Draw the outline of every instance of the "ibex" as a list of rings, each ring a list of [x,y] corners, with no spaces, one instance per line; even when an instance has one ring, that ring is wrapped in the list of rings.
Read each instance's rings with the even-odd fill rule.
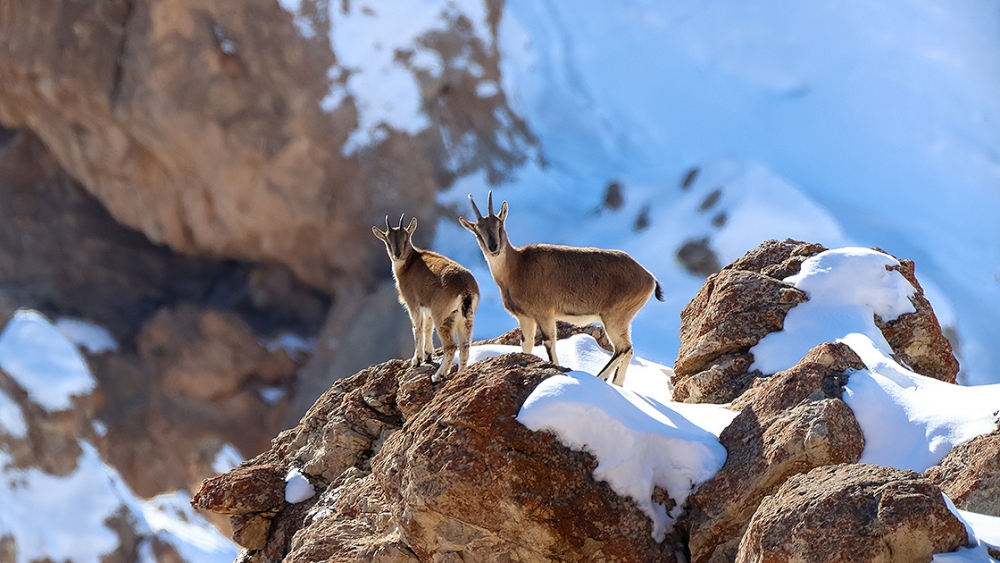
[[[494,214],[492,196],[490,191],[487,216],[483,218],[470,193],[469,198],[476,216],[476,224],[460,217],[462,226],[474,233],[488,264],[492,276],[500,290],[503,305],[518,321],[522,335],[522,350],[529,354],[533,346],[536,328],[540,331],[550,361],[558,364],[555,348],[556,320],[562,320],[579,324],[601,321],[613,348],[612,357],[597,376],[603,379],[620,386],[624,383],[625,373],[633,355],[630,333],[633,318],[655,292],[657,299],[663,301],[662,287],[653,275],[623,251],[544,244],[531,244],[516,248],[508,239],[504,224],[508,211],[507,201],[502,202],[499,214]]]
[[[442,343],[444,355],[439,368],[431,378],[435,383],[450,372],[456,349],[455,337],[457,332],[459,356],[458,372],[462,371],[467,364],[474,317],[479,301],[479,287],[471,272],[454,261],[437,253],[412,246],[411,237],[417,226],[417,219],[413,218],[406,228],[402,228],[403,215],[398,227],[392,228],[386,216],[386,232],[373,225],[373,234],[384,242],[392,264],[400,302],[407,310],[411,320],[415,350],[411,365],[416,367],[424,362],[431,363],[433,348],[431,329],[435,328]]]

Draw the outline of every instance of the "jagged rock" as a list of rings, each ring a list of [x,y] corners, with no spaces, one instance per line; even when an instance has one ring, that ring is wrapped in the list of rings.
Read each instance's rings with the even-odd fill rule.
[[[732,561],[743,529],[747,525],[762,499],[776,490],[791,476],[819,466],[858,461],[864,446],[863,434],[851,410],[841,399],[842,387],[847,382],[846,369],[864,367],[855,354],[844,344],[824,344],[814,349],[795,367],[767,378],[755,380],[752,387],[731,407],[742,411],[720,435],[720,443],[727,449],[728,457],[723,467],[714,477],[703,483],[689,499],[690,507],[679,524],[686,529],[692,563]]]
[[[951,383],[955,383],[960,366],[953,353],[952,345],[945,335],[927,298],[915,275],[915,264],[910,260],[899,260],[901,266],[896,269],[916,288],[911,300],[917,312],[908,314],[887,322],[876,316],[876,323],[897,356],[916,373]]]
[[[1000,439],[1000,428],[991,433],[979,436],[954,448],[939,464],[928,469],[924,474],[927,479],[939,486],[958,507],[965,510],[1000,517]]]
[[[484,361],[447,384],[402,430],[391,436],[372,460],[373,473],[385,492],[406,543],[422,561],[452,553],[482,561],[580,561],[601,559],[608,561],[665,561],[673,559],[672,547],[657,544],[651,537],[651,521],[630,502],[613,493],[605,483],[594,483],[592,474],[597,462],[591,455],[563,447],[551,434],[531,432],[514,419],[522,403],[540,381],[558,372],[552,365],[527,355],[517,354]]]
[[[249,0],[235,5],[225,1],[154,0],[147,2],[116,0],[87,4],[53,0],[42,3],[21,0],[7,7],[0,25],[0,119],[9,126],[29,128],[40,136],[66,170],[99,198],[119,221],[178,251],[289,265],[299,278],[328,291],[343,281],[371,280],[373,259],[382,253],[366,225],[386,212],[436,216],[435,192],[459,175],[482,169],[494,183],[526,158],[523,147],[534,142],[522,120],[509,109],[502,90],[491,96],[478,95],[480,83],[500,84],[498,49],[494,44],[500,8],[488,20],[494,34],[478,38],[466,17],[457,15],[419,37],[420,46],[441,58],[440,74],[411,68],[428,122],[424,130],[411,133],[385,128],[378,142],[355,152],[343,150],[349,136],[358,126],[360,101],[348,94],[336,107],[323,107],[332,87],[342,93],[350,72],[339,65],[325,32],[329,27],[326,2],[302,2],[316,27],[309,38],[298,32],[295,20],[309,16],[290,13],[271,0]],[[457,145],[467,148],[460,159],[446,148]],[[400,53],[402,71],[407,55]]]
[[[242,520],[258,525],[270,520],[266,546],[246,551],[240,561],[376,561],[387,563],[437,560],[522,561],[674,561],[673,543],[658,544],[652,539],[652,522],[633,503],[592,478],[597,462],[591,454],[566,449],[552,434],[531,432],[513,418],[537,383],[559,372],[558,367],[530,355],[513,354],[478,362],[440,385],[430,385],[431,366],[412,368],[407,360],[395,360],[371,367],[338,382],[316,402],[296,427],[277,436],[269,450],[243,466],[268,466],[283,471],[296,466],[320,487],[320,494],[298,505],[282,504],[276,514],[269,511],[244,515]],[[238,469],[206,482],[198,498],[225,498],[225,492],[214,490],[238,477]],[[519,336],[508,333],[503,339],[519,340]]]
[[[243,465],[206,481],[192,500],[192,506],[200,509],[228,515],[243,515],[253,513],[264,513],[279,507],[284,501],[284,490],[285,486],[282,472],[273,465]]]
[[[807,300],[806,294],[781,280],[797,273],[806,259],[826,250],[823,246],[788,239],[782,242],[772,240],[766,241],[716,274],[711,276],[681,313],[681,343],[674,367],[673,396],[677,401],[727,403],[737,398],[758,374],[747,372],[754,360],[748,351],[768,334],[782,329],[785,316],[791,308]],[[889,322],[873,319],[899,357],[917,372],[954,383],[958,364],[928,301],[916,280],[912,261],[900,260],[899,272],[916,288],[912,300],[917,311]]]
[[[803,261],[828,249],[822,245],[787,239],[781,242],[772,239],[763,242],[729,265],[725,269],[756,272],[775,279],[781,280],[799,272]]]
[[[852,464],[817,468],[807,473],[790,478],[775,494],[766,498],[754,515],[740,544],[736,561],[740,563],[797,562],[908,563],[931,560],[933,554],[953,551],[969,544],[965,526],[947,507],[940,489],[917,473],[864,464]]]
[[[674,367],[673,396],[676,401],[725,403],[731,401],[745,390],[754,376],[746,371],[753,362],[748,350],[769,333],[782,328],[785,315],[791,308],[807,299],[805,294],[781,280],[798,272],[802,261],[826,249],[821,246],[788,239],[783,242],[768,240],[709,278],[691,301],[681,312],[681,343]]]
[[[695,390],[688,378],[702,371],[710,370],[718,363],[731,362],[733,356],[746,356],[749,349],[768,333],[781,329],[788,310],[807,299],[805,293],[788,284],[758,273],[732,269],[726,269],[710,277],[692,300],[681,312],[681,344],[675,364],[674,400],[686,400],[690,395],[726,398],[725,403],[735,397],[734,392],[716,387]],[[725,386],[726,382],[715,379],[713,383]]]
[[[413,356],[413,340],[409,318],[404,308],[400,304],[394,281],[385,281],[373,292],[359,286],[344,289],[339,294],[317,338],[309,360],[302,369],[296,384],[296,392],[285,420],[286,427],[293,427],[321,395],[338,380],[348,377],[369,366],[383,361],[387,358],[403,358]]]

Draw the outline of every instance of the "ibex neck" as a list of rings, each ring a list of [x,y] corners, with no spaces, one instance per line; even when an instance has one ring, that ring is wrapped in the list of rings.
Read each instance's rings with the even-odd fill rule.
[[[501,246],[500,252],[496,256],[488,255],[486,257],[489,268],[493,277],[498,283],[502,283],[509,279],[513,274],[514,269],[516,269],[520,256],[520,250],[509,243],[509,242]]]

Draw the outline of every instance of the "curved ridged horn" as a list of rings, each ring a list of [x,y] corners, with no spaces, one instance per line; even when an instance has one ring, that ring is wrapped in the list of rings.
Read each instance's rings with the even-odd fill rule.
[[[490,216],[494,216],[495,215],[493,207],[492,198],[492,190],[490,190],[488,194],[488,211]]]
[[[402,228],[402,222],[405,215],[405,213],[403,213],[400,218],[398,227],[396,228]]]
[[[392,229],[390,225],[388,215],[386,215],[385,218],[386,228],[387,226],[386,232],[388,233]]]
[[[480,211],[474,202],[472,194],[469,194],[469,199],[476,216],[477,220],[477,221],[484,218],[483,217]]]

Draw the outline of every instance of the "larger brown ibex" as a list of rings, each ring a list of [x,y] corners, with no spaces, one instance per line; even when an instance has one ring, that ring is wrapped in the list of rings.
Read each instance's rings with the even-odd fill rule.
[[[488,264],[492,276],[500,290],[503,305],[518,321],[522,335],[522,350],[529,354],[533,345],[536,328],[540,331],[550,361],[558,364],[555,348],[556,320],[562,320],[578,324],[598,321],[602,323],[614,350],[611,359],[597,376],[616,384],[620,386],[624,383],[625,373],[633,354],[630,331],[633,318],[654,293],[659,300],[663,300],[662,288],[654,276],[626,253],[621,251],[545,244],[531,244],[516,248],[508,239],[504,224],[508,211],[507,201],[502,203],[499,214],[494,214],[492,196],[490,191],[487,217],[482,216],[470,194],[469,198],[476,216],[476,224],[460,217],[462,226],[474,233]]]
[[[475,314],[479,300],[479,287],[471,272],[454,261],[437,253],[417,248],[412,244],[411,237],[417,226],[417,219],[413,218],[407,227],[403,228],[401,215],[399,227],[392,228],[386,216],[386,232],[373,225],[373,234],[384,242],[392,264],[400,301],[406,308],[411,319],[415,350],[411,365],[415,367],[426,361],[430,364],[433,350],[431,329],[435,328],[442,343],[444,355],[439,368],[431,378],[434,383],[450,372],[456,349],[459,353],[458,372],[462,371],[467,364]]]

